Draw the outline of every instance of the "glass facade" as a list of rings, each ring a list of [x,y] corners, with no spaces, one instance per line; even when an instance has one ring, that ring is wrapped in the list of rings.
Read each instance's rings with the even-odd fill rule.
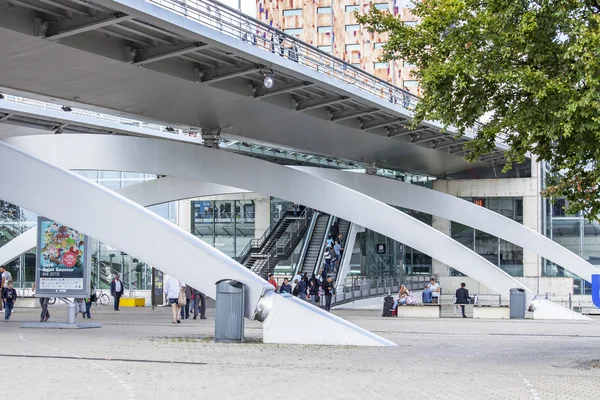
[[[600,223],[588,221],[581,215],[566,215],[565,208],[569,203],[564,199],[557,199],[555,200],[545,199],[544,210],[544,229],[547,236],[551,239],[560,244],[592,264],[600,267]],[[570,273],[563,268],[545,259],[542,270],[542,275],[550,277],[574,277],[574,294],[590,294],[590,283]]]
[[[466,247],[473,250],[492,264],[496,265],[513,277],[523,277],[523,249],[513,244],[486,233],[463,225],[455,222],[451,222],[451,237]],[[519,197],[487,197],[485,198],[465,198],[464,200],[470,201],[480,206],[485,207],[502,215],[521,223],[523,222],[523,199]],[[451,268],[449,273],[453,276],[460,276],[463,274]]]
[[[222,201],[192,201],[191,232],[195,235],[232,258],[238,256],[250,241],[254,238],[255,226],[255,204],[253,200],[224,200]]]

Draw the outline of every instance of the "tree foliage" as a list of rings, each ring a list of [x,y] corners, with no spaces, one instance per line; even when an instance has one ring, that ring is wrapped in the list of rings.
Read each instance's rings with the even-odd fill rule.
[[[600,0],[415,0],[412,12],[420,22],[411,27],[389,13],[371,7],[365,15],[356,15],[360,23],[370,31],[389,34],[383,57],[385,61],[403,59],[417,67],[413,73],[422,88],[422,98],[415,111],[415,125],[424,119],[441,121],[445,126],[454,126],[461,135],[475,127],[477,132],[477,139],[468,143],[467,159],[472,161],[493,150],[497,141],[505,142],[509,147],[505,169],[510,169],[513,162],[523,162],[528,153],[552,167],[544,195],[555,198],[565,196],[569,201],[568,213],[584,212],[589,219],[600,219],[600,65]]]

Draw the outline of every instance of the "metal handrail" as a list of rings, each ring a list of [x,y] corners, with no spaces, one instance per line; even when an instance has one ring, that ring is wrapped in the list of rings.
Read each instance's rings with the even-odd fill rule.
[[[263,22],[248,16],[232,8],[213,0],[147,0],[147,1],[180,15],[216,29],[225,34],[242,40],[305,66],[311,69],[328,75],[378,97],[387,99],[391,104],[397,104],[400,99],[404,109],[413,110],[419,98],[415,95],[367,72],[333,55],[300,40]]]
[[[260,269],[257,273],[261,276],[265,276],[265,269],[269,271],[274,261],[278,261],[280,255],[288,255],[293,251],[297,244],[298,239],[302,236],[301,234],[308,225],[312,219],[314,209],[306,208],[300,216],[301,218],[295,221],[291,226],[291,231],[286,235],[277,241],[270,249],[263,259]],[[266,257],[266,263],[264,260]]]
[[[236,261],[240,261],[246,258],[252,248],[260,248],[266,241],[268,237],[275,229],[283,219],[285,219],[287,211],[289,210],[292,205],[291,203],[287,203],[282,209],[280,214],[278,218],[268,227],[260,238],[250,240],[245,247],[240,253],[240,255],[236,257]]]

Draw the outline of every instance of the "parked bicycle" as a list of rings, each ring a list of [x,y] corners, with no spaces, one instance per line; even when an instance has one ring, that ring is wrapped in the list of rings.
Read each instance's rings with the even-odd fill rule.
[[[91,302],[95,305],[98,306],[98,305],[107,306],[109,303],[109,296],[101,289],[99,293],[97,292],[95,293],[96,297],[95,301]]]

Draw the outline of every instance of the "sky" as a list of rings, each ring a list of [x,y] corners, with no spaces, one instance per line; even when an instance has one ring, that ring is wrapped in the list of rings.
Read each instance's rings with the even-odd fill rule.
[[[242,12],[246,14],[255,18],[256,16],[256,4],[255,0],[218,0],[220,2],[236,9],[238,8],[238,2],[242,2],[241,3]]]

